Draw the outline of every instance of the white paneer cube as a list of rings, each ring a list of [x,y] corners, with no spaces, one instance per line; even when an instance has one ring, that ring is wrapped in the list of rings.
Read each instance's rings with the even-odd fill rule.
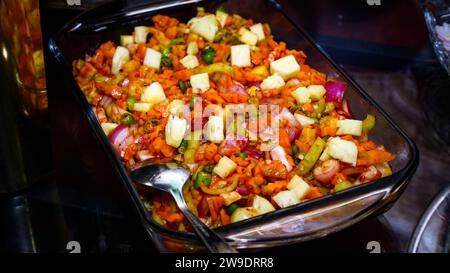
[[[320,85],[311,85],[307,88],[311,99],[314,100],[318,100],[322,99],[326,92],[326,90],[324,86]]]
[[[163,89],[160,83],[156,82],[154,82],[149,86],[145,87],[143,92],[141,96],[141,101],[149,103],[153,105],[157,104],[166,100],[166,97]]]
[[[179,116],[170,115],[167,123],[165,129],[165,140],[167,144],[173,147],[178,148],[181,144],[181,143],[184,138],[186,132],[187,126],[187,121],[182,118],[177,117]]]
[[[136,43],[140,44],[148,42],[147,41],[147,36],[149,33],[149,27],[145,26],[136,26],[134,29],[134,39]]]
[[[335,138],[330,138],[327,145],[327,153],[332,157],[343,162],[348,163],[354,166],[356,166],[358,151],[356,144],[350,141],[344,140],[339,137],[333,137]]]
[[[214,143],[221,143],[224,139],[224,122],[222,117],[218,116],[210,116],[208,122],[206,126],[206,131],[205,133],[206,139]]]
[[[190,55],[195,55],[197,54],[199,50],[198,51],[198,46],[196,42],[190,42],[187,47],[187,54]]]
[[[134,37],[131,35],[121,35],[120,38],[120,44],[123,46],[125,46],[129,44],[133,44],[134,42]]]
[[[255,208],[259,215],[271,212],[276,210],[275,209],[274,206],[265,198],[258,195],[256,195],[253,200],[252,207]]]
[[[146,50],[146,54],[143,63],[145,65],[156,69],[160,69],[161,61],[162,54],[159,52],[151,48],[149,48]]]
[[[224,27],[226,23],[228,16],[229,15],[225,12],[218,10],[216,12],[216,17],[221,26]]]
[[[256,45],[258,40],[258,36],[254,33],[244,27],[241,27],[239,30],[238,34],[239,38],[240,41],[248,45],[254,46]]]
[[[344,119],[346,120],[339,120],[337,121],[337,125],[338,129],[336,134],[339,135],[348,135],[361,136],[362,130],[362,121],[358,120],[348,119]]]
[[[237,168],[237,164],[229,158],[226,155],[219,160],[218,164],[214,167],[213,172],[219,176],[224,179]]]
[[[106,136],[107,136],[118,127],[118,124],[114,123],[103,122],[101,125],[102,128]]]
[[[133,107],[133,110],[139,112],[146,112],[150,111],[151,107],[151,104],[150,103],[142,102],[140,103],[135,103]]]
[[[274,196],[272,197],[275,202],[280,208],[284,208],[300,203],[300,201],[298,198],[297,194],[295,192],[288,190],[290,191],[282,191],[278,193]]]
[[[315,123],[314,119],[307,117],[307,116],[296,113],[294,116],[297,121],[304,127],[304,126],[311,125]]]
[[[211,42],[213,42],[213,41],[218,30],[218,22],[215,15],[210,14],[202,17],[196,17],[192,19],[188,22],[188,25],[191,31],[201,36],[207,40]]]
[[[199,64],[199,62],[196,56],[190,55],[188,55],[186,56],[180,60],[180,62],[184,67],[188,69],[192,69],[198,66]]]
[[[299,200],[301,200],[305,198],[309,193],[311,190],[311,188],[309,184],[300,177],[296,175],[290,180],[290,181],[287,186],[288,189],[294,192],[298,196]]]
[[[291,93],[291,94],[296,100],[298,104],[303,104],[312,102],[311,101],[310,94],[307,88],[305,87],[300,87]]]
[[[282,88],[285,84],[285,82],[281,76],[277,74],[273,74],[275,75],[272,75],[263,80],[263,81],[261,84],[261,89],[264,90],[275,89]]]
[[[287,80],[294,76],[300,72],[300,66],[293,55],[289,55],[272,62],[271,62],[270,66],[270,70],[272,74],[278,74],[285,80]]]
[[[234,191],[229,193],[223,193],[219,195],[223,198],[223,199],[226,206],[228,206],[237,201],[241,199],[242,197],[238,192]]]
[[[168,106],[167,109],[168,112],[173,115],[178,116],[182,113],[183,113],[186,106],[185,102],[181,100],[176,99],[176,100],[171,101]]]
[[[236,45],[231,47],[231,61],[233,66],[243,67],[250,66],[251,64],[251,60],[250,49],[249,45]]]
[[[210,89],[210,86],[209,77],[208,73],[199,73],[201,74],[196,74],[191,76],[190,78],[190,82],[193,92],[193,93],[204,92]]]
[[[120,71],[123,65],[130,60],[130,55],[128,49],[124,47],[120,46],[118,46],[115,51],[114,55],[113,56],[111,67],[111,73],[114,74],[118,74]]]
[[[262,26],[261,22],[250,27],[250,31],[254,33],[258,37],[258,41],[261,41],[265,39],[265,33],[264,35],[263,24]]]

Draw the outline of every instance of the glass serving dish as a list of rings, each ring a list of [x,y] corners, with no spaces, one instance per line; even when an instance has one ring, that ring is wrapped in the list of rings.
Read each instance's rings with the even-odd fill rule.
[[[68,82],[65,92],[74,92],[85,111],[92,129],[110,160],[111,170],[115,170],[130,194],[130,198],[138,210],[142,223],[157,246],[162,251],[178,251],[183,252],[198,251],[203,249],[194,234],[177,232],[158,225],[145,208],[125,168],[109,143],[88,103],[73,77],[71,66],[72,62],[94,52],[101,43],[110,40],[117,42],[121,34],[131,33],[134,26],[144,24],[150,25],[150,18],[156,14],[165,14],[176,18],[183,22],[195,16],[197,7],[202,6],[208,11],[214,11],[223,4],[228,11],[261,22],[269,23],[276,39],[285,41],[290,48],[303,50],[308,56],[307,63],[320,71],[327,73],[327,77],[347,82],[349,86],[346,97],[350,102],[355,117],[361,119],[368,113],[377,117],[377,124],[371,136],[375,142],[384,144],[386,149],[397,154],[396,160],[392,162],[393,175],[340,192],[226,226],[218,228],[217,231],[224,236],[237,248],[260,248],[283,245],[318,238],[345,228],[372,214],[382,213],[389,208],[404,190],[418,163],[418,151],[414,143],[372,99],[336,64],[311,39],[308,35],[287,16],[276,1],[268,0],[231,0],[227,1],[201,0],[179,0],[181,1],[147,3],[141,6],[128,7],[122,2],[113,2],[87,12],[65,26],[51,39],[49,46]]]

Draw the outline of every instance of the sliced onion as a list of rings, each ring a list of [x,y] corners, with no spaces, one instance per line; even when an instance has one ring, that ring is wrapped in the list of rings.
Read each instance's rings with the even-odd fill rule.
[[[259,90],[261,87],[261,82],[251,82],[249,85],[250,87],[253,86],[258,88]]]
[[[349,103],[348,100],[343,100],[341,107],[342,108],[338,111],[338,115],[339,114],[351,119],[354,117],[350,109]]]
[[[111,104],[113,103],[113,98],[109,96],[105,96],[107,95],[103,96],[99,103],[100,106],[104,108],[105,108]]]
[[[294,127],[298,127],[300,125],[297,120],[296,120],[294,116],[287,108],[283,108],[278,117],[282,120],[288,122],[289,125]]]
[[[255,147],[251,146],[247,146],[244,151],[245,151],[248,157],[258,160],[262,157],[261,156],[260,154]]]
[[[287,158],[285,150],[280,146],[275,147],[270,153],[272,160],[279,160],[286,168],[289,173],[293,168],[294,167],[290,164],[288,159]]]
[[[300,80],[296,78],[293,78],[289,80],[286,84],[288,86],[293,85],[297,85],[301,84],[301,81]]]
[[[155,156],[148,150],[142,150],[137,152],[136,156],[139,161],[144,161],[146,160],[155,158],[157,156]]]
[[[240,186],[236,188],[236,193],[237,191],[240,195],[245,196],[250,194],[250,192],[248,188],[244,186]]]
[[[328,81],[325,85],[326,92],[325,96],[326,100],[326,102],[334,102],[339,103],[343,100],[344,94],[347,88],[347,84],[343,82],[335,81]]]
[[[238,82],[234,81],[234,85],[230,86],[227,90],[227,92],[240,94],[245,96],[249,96],[249,95],[245,90],[243,85]]]
[[[129,135],[129,128],[123,125],[119,125],[108,137],[111,144],[117,149],[119,149],[119,146],[127,139]]]
[[[301,131],[296,127],[287,127],[286,129],[289,139],[290,143],[293,143],[300,135]]]
[[[324,162],[321,166],[316,167],[313,172],[314,178],[321,182],[326,183],[330,182],[333,177],[338,173],[340,169],[340,165],[338,161],[336,160],[329,160]]]

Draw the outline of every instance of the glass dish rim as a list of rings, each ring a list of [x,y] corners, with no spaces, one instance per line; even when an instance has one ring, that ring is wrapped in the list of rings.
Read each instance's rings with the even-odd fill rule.
[[[292,26],[308,41],[311,46],[321,54],[334,69],[342,75],[344,80],[348,82],[359,96],[377,110],[380,114],[408,146],[410,157],[404,167],[396,171],[392,175],[367,183],[359,185],[343,191],[305,202],[296,205],[225,226],[217,228],[217,232],[225,234],[231,230],[250,227],[255,224],[260,224],[273,219],[300,213],[322,206],[331,205],[349,199],[353,196],[360,196],[378,189],[390,187],[399,188],[404,185],[404,181],[417,167],[419,160],[419,152],[415,143],[369,95],[318,45],[314,41],[306,31],[288,16],[279,3],[275,0],[261,0],[268,2],[289,21]],[[100,26],[82,26],[83,19],[88,18],[97,11],[113,3],[108,2],[81,14],[67,24],[51,37],[48,44],[53,57],[70,72],[70,79],[76,90],[77,97],[82,105],[91,126],[106,152],[107,155],[126,187],[134,202],[133,203],[140,213],[141,218],[155,231],[173,238],[185,241],[196,241],[196,234],[179,232],[162,226],[155,222],[142,203],[125,167],[117,155],[104,134],[90,106],[76,82],[71,72],[71,64],[67,62],[61,50],[58,45],[57,41],[64,33],[88,29],[93,30]],[[204,2],[226,2],[222,0],[178,0],[166,2],[158,0],[153,3],[138,5],[114,14],[107,18],[120,17],[134,10],[141,10],[146,7],[144,11],[136,14],[145,14],[168,9],[181,5],[198,4]],[[275,239],[279,241],[280,237],[264,237],[263,240],[256,238],[255,242],[268,241]],[[110,21],[105,21],[103,25],[115,25]]]

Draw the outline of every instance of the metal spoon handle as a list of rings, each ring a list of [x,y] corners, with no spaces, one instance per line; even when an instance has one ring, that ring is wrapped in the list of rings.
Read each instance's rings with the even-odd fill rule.
[[[189,210],[180,191],[173,191],[172,194],[179,208],[191,224],[195,231],[209,251],[213,253],[239,253],[236,249],[230,246],[224,239],[211,229],[207,227],[204,223]]]

